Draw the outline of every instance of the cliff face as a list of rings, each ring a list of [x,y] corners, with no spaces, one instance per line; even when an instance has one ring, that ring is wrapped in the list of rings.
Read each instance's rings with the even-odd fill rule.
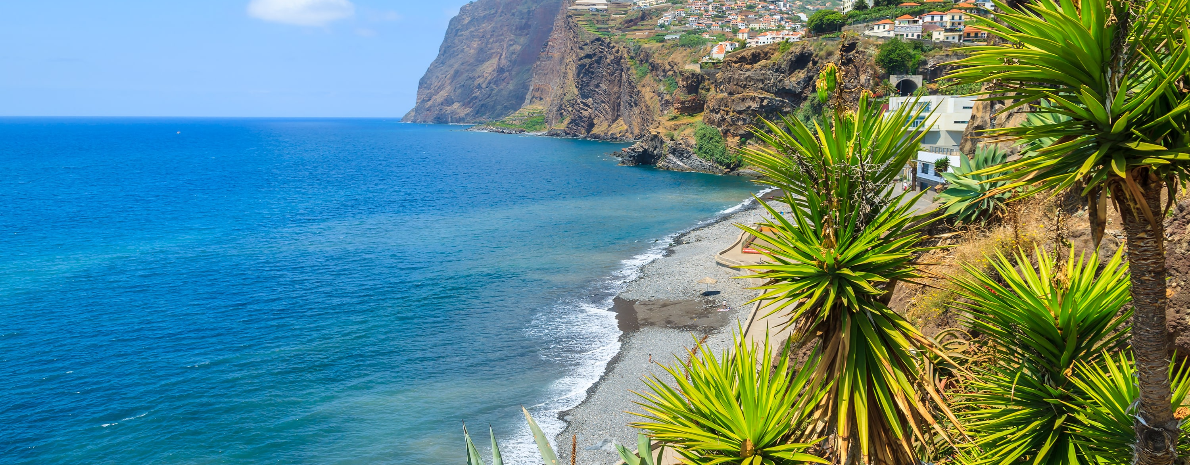
[[[452,19],[437,57],[420,81],[416,106],[404,117],[404,121],[426,123],[473,123],[489,121],[507,116],[521,107],[529,90],[533,67],[552,31],[553,21],[561,9],[564,0],[478,0],[462,7],[458,15]]]
[[[703,122],[720,128],[725,134],[737,137],[746,136],[761,117],[774,122],[793,112],[814,97],[814,84],[821,69],[828,62],[835,62],[842,69],[843,88],[855,94],[846,96],[850,102],[858,98],[858,90],[871,89],[879,80],[880,73],[868,51],[859,47],[857,41],[839,43],[837,50],[815,51],[812,44],[803,42],[782,53],[778,45],[746,49],[728,56],[721,69],[713,78],[714,90],[707,102]]]
[[[630,51],[606,38],[587,33],[563,10],[555,19],[552,32],[539,60],[533,67],[533,77],[524,104],[526,108],[543,109],[550,135],[612,140],[638,139],[646,135],[655,123],[658,109],[648,103],[635,77]]]

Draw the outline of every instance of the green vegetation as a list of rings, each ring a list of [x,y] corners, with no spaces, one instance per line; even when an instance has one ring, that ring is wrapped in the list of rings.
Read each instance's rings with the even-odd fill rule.
[[[851,24],[867,23],[884,19],[890,19],[905,15],[920,16],[930,11],[935,10],[945,11],[951,7],[950,3],[938,6],[900,7],[899,2],[891,5],[881,6],[871,8],[864,10],[854,10],[850,11],[845,15],[846,23]]]
[[[649,65],[641,63],[633,66],[635,76],[638,81],[643,80],[649,74],[650,70]]]
[[[662,86],[664,93],[671,94],[675,92],[679,86],[679,85],[675,77],[671,76],[666,76],[662,81]]]
[[[700,33],[692,32],[687,32],[682,34],[678,40],[679,46],[690,48],[695,48],[704,46],[708,43],[708,39],[702,37]]]
[[[916,156],[926,129],[904,130],[922,112],[910,104],[886,113],[866,90],[854,101],[845,100],[838,67],[827,63],[814,84],[818,99],[776,122],[763,121],[735,156],[762,174],[761,182],[787,193],[756,227],[742,226],[766,262],[742,266],[759,282],[761,316],[777,318],[791,333],[782,351],[737,334],[733,350],[711,355],[703,344],[667,370],[672,379],[649,378],[637,427],[675,449],[687,463],[769,465],[814,462],[844,465],[993,464],[1173,464],[1177,454],[1190,454],[1186,402],[1190,400],[1190,365],[1171,365],[1168,349],[1165,216],[1190,178],[1190,0],[1054,0],[970,20],[1002,40],[958,50],[968,55],[939,87],[971,91],[1003,104],[1001,116],[1028,104],[1029,115],[1020,126],[991,129],[987,136],[1023,147],[1021,158],[1010,161],[998,150],[984,149],[946,174],[945,212],[962,225],[1007,218],[983,239],[954,247],[946,243],[963,229],[938,222],[936,212],[917,212],[913,206],[919,198],[888,189]],[[1109,200],[1120,214],[1127,243],[1110,257],[1052,249],[1034,233],[1018,234],[1012,196],[1059,195],[1070,191],[1084,197],[1095,246],[1105,233]],[[889,71],[913,71],[925,47],[889,40],[875,59]],[[695,125],[698,155],[725,166],[733,160],[718,129]],[[924,335],[914,302],[928,301],[958,318],[960,327]],[[620,449],[626,463],[656,465],[648,451],[634,457]],[[946,288],[933,295],[905,287],[937,283]],[[694,124],[696,118],[673,115],[668,128]],[[958,257],[956,265],[930,263],[949,254]],[[480,463],[468,436],[469,464]],[[1052,245],[1064,241],[1060,224]],[[892,307],[909,304],[903,315]]]
[[[880,45],[875,61],[882,68],[889,74],[912,74],[916,73],[920,59],[920,53],[915,50],[913,46],[906,43],[898,38],[893,38]]]
[[[487,126],[512,129],[520,129],[529,132],[541,132],[547,129],[544,114],[534,114],[520,117],[516,115],[503,120],[486,123]]]
[[[1100,271],[1098,255],[1076,259],[1072,254],[1062,269],[1049,253],[1037,250],[1033,262],[1020,250],[1013,261],[1000,254],[991,262],[999,279],[968,266],[968,277],[957,279],[963,297],[957,307],[967,313],[970,327],[984,336],[994,362],[987,366],[960,405],[968,408],[958,415],[974,441],[965,454],[971,464],[1019,462],[1074,465],[1087,462],[1076,458],[1089,456],[1079,444],[1080,414],[1093,406],[1079,401],[1085,394],[1073,382],[1076,364],[1095,365],[1123,347],[1127,333],[1122,331],[1131,312],[1124,308],[1129,301],[1126,267],[1122,265],[1120,252]]]
[[[949,158],[944,156],[945,157],[940,157],[934,161],[935,170],[939,173],[943,173],[947,171],[950,167],[950,162]]]
[[[816,34],[822,34],[840,31],[845,24],[845,20],[842,14],[834,10],[820,10],[810,15],[805,26],[810,30],[810,32]]]
[[[1190,1],[1110,2],[1102,0],[1062,0],[1029,4],[1030,11],[998,14],[995,21],[975,18],[975,24],[1004,41],[989,46],[965,49],[970,55],[957,63],[964,67],[948,76],[962,83],[998,83],[983,92],[989,100],[1010,102],[1005,111],[1036,100],[1046,103],[1033,110],[1036,114],[1062,116],[1048,124],[993,129],[988,135],[1025,142],[1053,141],[1018,160],[990,169],[1000,180],[1015,181],[1004,188],[1024,187],[1027,195],[1082,186],[1080,193],[1088,198],[1091,228],[1096,244],[1104,233],[1108,196],[1122,217],[1132,274],[1134,318],[1132,344],[1139,380],[1139,408],[1134,427],[1138,438],[1135,463],[1170,464],[1180,431],[1171,404],[1165,322],[1167,291],[1163,221],[1169,207],[1162,205],[1163,193],[1171,199],[1190,178],[1190,95],[1185,84],[1190,61],[1190,33],[1185,19],[1190,17]]]
[[[960,156],[960,165],[951,173],[943,173],[942,177],[948,181],[948,188],[939,195],[945,209],[945,215],[961,224],[972,224],[978,222],[983,223],[1002,209],[1010,194],[999,189],[1007,183],[1003,181],[991,181],[992,176],[975,173],[1004,163],[1008,156],[996,147],[981,147],[973,157]]]
[[[801,462],[829,463],[823,459],[804,453],[814,444],[798,442],[794,435],[809,426],[810,415],[823,395],[821,390],[807,389],[810,370],[802,370],[795,376],[791,374],[788,354],[781,353],[775,366],[767,362],[775,356],[767,340],[761,348],[744,338],[741,330],[735,334],[734,351],[724,351],[718,359],[697,341],[694,351],[699,355],[686,362],[679,359],[677,364],[663,367],[672,378],[672,386],[655,377],[644,379],[650,393],[641,394],[644,420],[632,425],[652,434],[654,438],[672,446],[687,463],[698,465],[794,463]]]
[[[714,162],[718,165],[728,169],[733,169],[739,166],[742,160],[740,156],[729,152],[721,132],[715,127],[699,122],[696,127],[695,132],[696,147],[695,152],[702,159]]]
[[[913,213],[914,200],[882,188],[894,182],[901,170],[916,154],[925,130],[906,134],[904,129],[918,114],[907,105],[885,115],[865,91],[860,97],[856,111],[837,111],[818,119],[814,129],[793,118],[784,118],[781,124],[764,121],[765,130],[754,131],[760,145],[742,150],[746,161],[766,177],[760,182],[785,190],[789,219],[764,203],[770,217],[757,229],[741,227],[772,246],[758,246],[770,263],[743,267],[755,273],[748,276],[765,282],[759,300],[770,315],[781,312],[793,329],[792,344],[811,348],[814,365],[810,386],[828,390],[815,417],[837,432],[828,447],[838,454],[879,455],[894,463],[915,463],[918,452],[910,443],[933,444],[930,433],[950,437],[934,416],[951,417],[950,411],[923,372],[920,355],[933,351],[946,358],[911,324],[886,304],[897,282],[912,281],[919,275],[913,258],[924,249],[921,242],[927,220]],[[819,78],[820,101],[839,97],[834,67],[828,66]]]

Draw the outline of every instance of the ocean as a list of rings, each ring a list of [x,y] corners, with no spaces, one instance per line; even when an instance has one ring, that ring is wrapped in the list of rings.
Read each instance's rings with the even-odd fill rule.
[[[551,434],[562,430],[556,413],[578,404],[620,346],[610,298],[678,233],[738,206],[759,188],[743,178],[619,166],[609,154],[623,144],[466,132],[459,127],[401,124],[392,120],[318,119],[0,119],[0,464],[463,463],[462,422],[484,443],[491,424],[512,463],[537,460],[519,407],[526,406]]]

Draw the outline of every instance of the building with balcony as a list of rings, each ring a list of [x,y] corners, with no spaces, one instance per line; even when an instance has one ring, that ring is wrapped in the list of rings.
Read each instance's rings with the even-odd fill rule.
[[[864,32],[864,35],[875,37],[890,38],[894,36],[893,28],[895,23],[892,20],[884,19],[873,24],[869,30]]]
[[[922,26],[920,18],[917,18],[910,15],[904,15],[897,18],[894,25],[894,36],[904,39],[920,39],[922,32]]]
[[[919,188],[924,179],[928,187],[945,181],[933,171],[933,162],[942,157],[951,157],[951,166],[959,166],[959,146],[971,116],[976,98],[945,95],[916,97],[890,97],[889,102],[889,111],[895,111],[904,106],[916,103],[922,114],[910,123],[906,130],[916,130],[927,125],[926,133],[922,141],[922,149],[918,155],[918,172]],[[927,167],[929,172],[919,172]]]

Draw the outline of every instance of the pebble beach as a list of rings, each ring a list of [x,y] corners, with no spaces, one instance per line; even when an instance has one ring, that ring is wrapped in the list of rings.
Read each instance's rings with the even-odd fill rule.
[[[629,424],[640,419],[629,412],[644,412],[636,403],[641,398],[634,392],[648,392],[643,378],[654,376],[668,382],[669,378],[662,365],[676,365],[675,356],[686,359],[698,340],[703,340],[706,349],[719,353],[731,344],[733,332],[747,324],[753,305],[747,304],[759,292],[749,289],[745,280],[735,279],[744,272],[716,264],[715,255],[734,243],[742,231],[735,225],[756,223],[766,211],[754,202],[746,207],[717,221],[677,237],[664,256],[645,266],[637,279],[629,283],[616,300],[615,310],[623,332],[621,351],[609,363],[600,381],[588,390],[586,399],[579,406],[559,414],[568,426],[555,440],[562,463],[569,463],[573,440],[577,442],[577,464],[620,464],[616,443],[635,451],[637,431]],[[715,284],[703,284],[698,281],[708,277],[717,280]]]

